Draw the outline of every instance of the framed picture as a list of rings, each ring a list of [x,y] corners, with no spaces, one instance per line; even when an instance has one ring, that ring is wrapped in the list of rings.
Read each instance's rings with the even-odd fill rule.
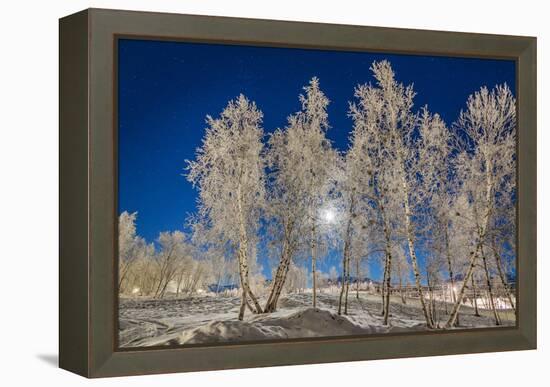
[[[536,349],[536,38],[92,9],[60,19],[60,367],[84,376],[96,377],[530,349]]]

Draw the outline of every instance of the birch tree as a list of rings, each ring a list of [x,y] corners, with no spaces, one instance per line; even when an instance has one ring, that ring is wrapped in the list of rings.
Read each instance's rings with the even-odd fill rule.
[[[237,99],[230,101],[218,119],[207,116],[208,125],[201,147],[197,149],[196,159],[188,162],[188,171],[187,178],[199,190],[199,213],[216,234],[233,246],[237,256],[242,293],[241,306],[238,319],[243,319],[246,306],[250,298],[256,313],[261,313],[262,309],[250,286],[249,265],[251,248],[250,243],[256,240],[260,212],[265,199],[265,164],[262,156],[263,146],[262,112],[257,108],[255,103],[250,101],[242,93]]]
[[[172,232],[161,232],[157,241],[160,247],[160,251],[155,255],[154,259],[157,265],[157,282],[154,294],[154,298],[163,298],[171,281],[175,280],[179,269],[184,265],[184,260],[191,260],[190,252],[190,248],[186,241],[186,235],[180,231],[174,231]]]
[[[156,287],[157,273],[155,260],[155,248],[152,243],[147,245],[140,257],[132,268],[131,275],[129,283],[132,294],[146,295],[148,296],[152,295]]]
[[[397,246],[394,251],[394,264],[392,268],[393,276],[394,280],[398,287],[398,292],[401,299],[402,304],[406,304],[406,299],[404,293],[404,287],[408,287],[410,276],[410,266],[407,260],[405,249],[401,246]]]
[[[350,140],[351,144],[347,156],[347,164],[352,164],[357,171],[354,175],[358,180],[349,185],[360,189],[361,201],[366,201],[368,206],[373,207],[373,216],[366,223],[371,227],[377,228],[383,237],[382,243],[384,252],[383,263],[383,274],[381,294],[382,298],[382,315],[385,316],[384,323],[388,323],[386,310],[389,306],[389,297],[386,304],[386,294],[388,282],[388,269],[391,265],[393,238],[393,227],[388,209],[392,206],[390,195],[386,195],[392,190],[388,187],[391,181],[386,174],[390,170],[391,160],[386,153],[387,136],[379,131],[378,122],[382,107],[377,90],[369,84],[356,86],[354,94],[356,100],[350,103],[349,115],[353,121],[353,128]]]
[[[338,221],[340,238],[342,242],[342,280],[338,308],[338,314],[342,314],[342,305],[344,314],[348,314],[348,299],[353,260],[357,283],[356,295],[359,299],[359,279],[362,260],[368,256],[369,216],[369,205],[366,199],[370,194],[368,177],[364,176],[365,168],[365,160],[361,150],[357,147],[364,140],[352,136],[352,144],[346,155],[341,159],[337,182],[338,199],[341,207]]]
[[[118,233],[119,231],[118,242],[119,261],[118,286],[119,292],[126,291],[125,286],[128,281],[128,277],[132,274],[132,271],[138,262],[145,257],[149,255],[150,251],[150,246],[148,246],[144,239],[137,235],[136,230],[136,224],[137,212],[131,213],[124,211],[119,217]]]
[[[386,253],[384,269],[383,304],[384,324],[388,323],[391,281],[392,252],[394,233],[397,228],[390,217],[399,214],[399,210],[395,207],[388,211],[388,206],[399,204],[403,208],[404,231],[408,244],[408,252],[410,256],[416,285],[425,319],[429,328],[433,327],[433,322],[426,306],[421,284],[421,275],[416,253],[416,238],[413,220],[413,213],[416,203],[415,196],[418,192],[416,184],[418,169],[418,158],[415,153],[416,145],[412,136],[417,124],[417,116],[412,110],[415,93],[412,86],[405,86],[395,80],[395,75],[388,61],[373,62],[371,70],[376,81],[376,85],[369,84],[357,86],[355,95],[359,103],[351,105],[350,114],[354,120],[354,126],[366,133],[372,133],[369,140],[377,145],[370,147],[370,160],[376,173],[372,183],[374,190],[373,200],[376,204],[386,240]]]
[[[212,285],[215,285],[214,291],[217,295],[224,285],[234,285],[239,283],[239,265],[235,263],[237,261],[234,245],[218,230],[209,226],[209,220],[196,214],[192,214],[188,220],[188,227],[192,230],[191,235],[191,241],[195,249],[211,267],[210,272],[212,279]]]
[[[513,242],[511,243],[503,238],[499,238],[496,236],[491,236],[490,248],[494,257],[496,268],[507,299],[511,307],[514,311],[516,310],[515,303],[515,297],[513,294],[512,287],[509,283],[507,276],[508,272],[506,268],[509,264],[508,260],[514,260],[515,256],[514,251],[515,251]],[[506,254],[507,250],[505,247],[509,242],[512,254]],[[509,234],[516,235],[513,231]]]
[[[368,266],[370,257],[373,252],[368,247],[375,247],[371,233],[369,231],[368,215],[362,214],[366,216],[358,225],[356,231],[357,237],[353,238],[351,246],[351,260],[353,263],[353,271],[356,281],[355,291],[356,299],[359,299],[359,293],[362,280],[369,275],[369,268]]]
[[[504,290],[504,295],[508,300],[512,309],[515,311],[515,300],[512,287],[507,278],[515,269],[516,247],[515,243],[516,229],[516,198],[517,194],[516,185],[516,177],[515,136],[507,136],[505,140],[501,144],[503,156],[507,158],[499,161],[501,162],[500,170],[501,178],[498,185],[498,194],[495,195],[494,211],[489,228],[486,245],[486,253],[489,257],[494,274],[498,279]]]
[[[454,323],[464,295],[466,285],[469,281],[481,253],[484,267],[486,263],[485,251],[481,251],[490,232],[491,223],[495,215],[495,210],[502,190],[510,186],[509,182],[514,179],[515,142],[516,114],[516,101],[510,89],[505,85],[498,85],[490,91],[487,87],[483,87],[468,98],[466,109],[462,111],[455,125],[456,129],[465,136],[467,140],[464,146],[470,157],[464,159],[470,162],[462,166],[462,173],[466,176],[469,183],[469,198],[475,209],[476,236],[475,249],[469,255],[469,266],[464,276],[464,280],[446,326],[451,327]],[[498,319],[495,314],[496,324]]]
[[[270,219],[270,233],[273,237],[272,244],[275,252],[279,254],[279,260],[270,291],[264,310],[266,312],[272,312],[276,310],[279,298],[284,288],[286,280],[294,258],[303,247],[304,237],[306,231],[307,220],[306,183],[301,173],[295,169],[301,167],[303,158],[302,147],[304,132],[296,115],[288,117],[288,125],[283,129],[277,129],[270,137],[268,143],[267,162],[270,169],[267,214]]]
[[[396,81],[394,73],[388,61],[373,63],[372,70],[378,86],[383,103],[383,112],[380,123],[381,130],[388,132],[390,139],[389,144],[391,153],[395,158],[399,176],[401,201],[404,209],[404,226],[409,255],[411,260],[415,282],[426,323],[429,328],[434,328],[434,322],[429,310],[426,305],[421,282],[421,274],[417,254],[417,240],[414,219],[415,211],[419,202],[418,196],[423,194],[417,183],[419,174],[423,173],[419,167],[416,144],[413,134],[417,124],[417,116],[412,110],[415,93],[412,86],[406,86]]]
[[[444,300],[440,299],[445,296],[445,292],[443,290],[443,284],[444,280],[443,274],[445,271],[446,259],[443,254],[434,254],[428,256],[426,260],[427,261],[425,266],[426,272],[426,280],[428,291],[428,295],[430,314],[433,320],[434,328],[441,328],[441,317],[440,308],[438,306],[438,300],[440,305]],[[445,303],[445,313],[448,313]]]
[[[211,267],[212,285],[214,285],[213,291],[218,295],[225,285],[232,285],[236,279],[238,282],[238,272],[237,268],[232,260],[227,258],[223,253],[213,249],[208,251],[206,255]]]
[[[277,130],[269,139],[269,165],[274,171],[272,175],[274,196],[269,201],[275,220],[279,224],[282,244],[281,257],[266,307],[267,312],[275,310],[294,254],[299,247],[300,239],[307,235],[311,261],[311,271],[313,298],[313,307],[316,308],[316,267],[319,250],[319,212],[327,201],[329,193],[331,175],[336,158],[336,154],[325,134],[329,127],[327,109],[329,100],[320,89],[319,81],[315,76],[304,89],[305,94],[300,95],[301,110],[289,117],[287,127],[283,130]]]
[[[333,286],[337,283],[338,279],[339,276],[338,271],[335,266],[331,266],[328,273],[329,280],[331,284],[331,286]]]
[[[458,235],[453,229],[457,224],[453,211],[453,207],[456,200],[457,190],[457,178],[454,168],[454,159],[452,155],[456,147],[454,146],[456,142],[451,132],[438,114],[431,114],[425,106],[421,111],[419,122],[418,159],[418,169],[422,171],[420,183],[422,196],[420,201],[424,211],[416,215],[422,222],[421,231],[424,235],[424,246],[435,254],[438,262],[444,256],[442,267],[446,270],[450,286],[450,302],[456,302],[455,278],[457,271],[457,259],[453,247],[454,242],[453,237]],[[447,312],[447,303],[445,307]]]
[[[285,290],[287,293],[300,292],[307,288],[308,272],[307,268],[303,266],[296,266],[295,264],[291,264],[289,269],[287,281],[286,279],[285,284]]]

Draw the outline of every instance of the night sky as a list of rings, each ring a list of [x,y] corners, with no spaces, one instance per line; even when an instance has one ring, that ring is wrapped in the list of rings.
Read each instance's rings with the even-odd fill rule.
[[[266,134],[286,125],[287,116],[300,108],[298,97],[303,88],[313,76],[319,77],[321,89],[331,101],[328,111],[331,128],[327,134],[335,147],[341,150],[347,149],[352,122],[347,116],[348,102],[352,100],[355,85],[374,81],[369,68],[373,61],[385,59],[390,60],[398,81],[408,84],[413,83],[416,92],[415,105],[417,109],[427,104],[430,111],[439,113],[448,125],[456,120],[469,95],[483,86],[491,87],[506,82],[515,95],[515,65],[514,61],[405,55],[398,55],[301,49],[220,45],[121,39],[119,43],[118,89],[119,93],[118,131],[119,141],[119,213],[138,211],[137,232],[150,242],[155,240],[161,231],[183,229],[187,216],[196,210],[197,193],[183,175],[186,159],[192,160],[204,133],[206,115],[218,116],[229,101],[242,93],[255,102],[264,115],[264,129]],[[319,263],[320,269],[326,271],[333,265],[338,268],[340,257],[332,256]],[[260,258],[265,274],[271,276],[264,259]],[[375,278],[380,274],[377,268],[371,266],[371,276]]]

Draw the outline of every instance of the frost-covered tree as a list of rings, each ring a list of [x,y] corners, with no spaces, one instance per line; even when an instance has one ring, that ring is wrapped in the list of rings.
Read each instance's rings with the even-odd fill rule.
[[[239,283],[239,267],[236,263],[235,250],[230,242],[227,241],[222,234],[216,234],[215,230],[208,226],[208,220],[194,214],[188,220],[188,225],[191,230],[191,242],[198,253],[209,267],[210,286],[212,284],[214,293],[218,295],[225,285],[234,285]]]
[[[453,154],[456,150],[456,139],[438,114],[431,114],[425,106],[419,117],[417,146],[418,152],[418,169],[421,173],[418,184],[421,188],[420,205],[415,217],[420,220],[418,228],[424,236],[419,242],[422,246],[434,256],[438,263],[445,263],[438,266],[433,262],[432,267],[438,267],[445,271],[451,288],[450,297],[451,302],[456,302],[455,279],[461,252],[457,254],[454,250],[456,245],[454,237],[459,237],[460,230],[453,210],[459,191],[457,176],[455,172],[455,158]],[[426,272],[435,278],[437,273]]]
[[[298,266],[294,264],[291,264],[289,270],[287,278],[285,282],[284,288],[287,293],[299,293],[307,288],[308,278],[308,272],[307,267],[303,266]]]
[[[168,285],[175,280],[179,270],[181,270],[183,265],[191,260],[191,253],[190,246],[187,242],[187,237],[182,231],[174,231],[172,232],[161,232],[157,240],[160,250],[155,256],[154,259],[157,265],[157,284],[154,293],[154,298],[163,298],[168,290]]]
[[[440,328],[440,309],[437,305],[439,296],[441,296],[441,290],[443,286],[443,268],[445,265],[445,259],[443,255],[439,254],[431,254],[426,257],[426,263],[425,267],[426,275],[425,274],[427,289],[428,308],[433,322],[433,328]]]
[[[485,245],[490,237],[501,196],[509,198],[513,196],[515,173],[516,100],[507,85],[496,86],[492,91],[483,87],[468,98],[466,109],[462,111],[455,125],[456,129],[465,137],[464,146],[468,155],[460,166],[459,173],[464,176],[463,183],[467,185],[468,200],[472,203],[476,233],[475,240],[475,247],[469,255],[469,266],[464,276],[464,281],[445,327],[449,327],[453,325],[457,316],[467,284],[476,266],[477,260],[481,257],[482,263],[486,276],[487,285],[490,291],[489,298],[493,298]],[[499,320],[492,300],[491,305],[495,315],[495,323],[499,325]]]
[[[264,310],[266,312],[272,312],[276,310],[278,301],[282,292],[294,259],[304,248],[305,236],[307,224],[307,189],[306,182],[295,169],[300,167],[303,159],[302,148],[304,132],[296,115],[291,115],[288,119],[288,125],[283,129],[278,129],[269,137],[267,156],[268,166],[271,171],[269,178],[268,203],[266,213],[270,220],[269,224],[272,237],[271,246],[273,252],[279,256],[279,260],[270,291]]]
[[[144,238],[137,235],[135,224],[137,213],[130,214],[126,211],[119,216],[119,252],[122,258],[119,264],[121,276],[120,281],[120,292],[133,296],[150,296],[156,298],[163,298],[168,292],[174,292],[176,296],[192,294],[201,286],[209,273],[205,263],[194,258],[194,249],[187,235],[180,231],[168,232],[161,232],[157,240],[158,250],[153,243],[147,244]]]
[[[509,282],[508,277],[514,274],[512,268],[515,268],[515,245],[513,235],[515,235],[515,225],[510,224],[510,230],[505,228],[500,232],[498,232],[491,236],[490,245],[490,250],[494,257],[495,267],[499,277],[501,285],[504,289],[505,295],[512,309],[515,311],[515,298],[513,294],[512,286]]]
[[[284,130],[278,130],[270,137],[268,157],[270,167],[273,171],[271,177],[273,190],[270,199],[270,214],[278,225],[278,232],[281,245],[281,257],[265,310],[270,312],[275,309],[289,269],[292,258],[304,240],[308,241],[310,253],[313,296],[313,307],[316,307],[316,265],[319,254],[319,240],[321,236],[319,231],[320,213],[327,202],[331,185],[331,178],[336,158],[336,154],[325,134],[329,127],[327,109],[329,100],[320,89],[319,80],[314,77],[304,89],[305,94],[299,96],[302,109],[288,118],[288,124]]]
[[[127,289],[131,292],[132,296],[151,296],[155,290],[157,278],[157,267],[154,259],[155,257],[155,248],[152,243],[147,245],[140,257],[135,263],[127,279],[128,283]]]
[[[195,161],[189,161],[187,178],[199,190],[199,213],[215,234],[232,245],[237,255],[242,293],[242,298],[239,319],[243,318],[248,299],[252,301],[255,312],[261,313],[262,309],[256,296],[251,289],[249,270],[250,252],[255,250],[251,245],[256,239],[259,215],[264,203],[265,191],[265,164],[262,156],[263,146],[262,112],[257,108],[255,103],[248,100],[243,94],[235,100],[230,101],[218,118],[207,117],[207,126],[202,146],[197,150]]]
[[[142,259],[150,254],[151,246],[148,246],[144,239],[138,236],[136,232],[136,224],[137,212],[131,213],[124,211],[119,217],[119,221],[118,230],[119,234],[118,238],[119,260],[119,273],[118,284],[119,292],[123,292],[132,287],[126,286],[129,281],[129,277],[132,276],[132,272],[138,262]]]
[[[219,294],[226,285],[232,285],[239,282],[239,278],[238,268],[233,260],[227,257],[224,253],[217,249],[213,248],[204,252],[206,263],[207,261],[211,269],[209,269],[211,281],[210,283],[213,287],[214,294]]]
[[[119,291],[132,265],[137,258],[135,251],[135,247],[137,243],[135,220],[137,216],[137,211],[131,214],[125,211],[119,216],[119,223],[118,227],[119,235],[118,239],[119,265],[119,274],[118,283]]]
[[[417,256],[417,236],[415,228],[415,212],[421,201],[423,192],[418,184],[419,175],[424,172],[419,166],[414,134],[417,124],[417,114],[413,112],[413,101],[415,94],[412,86],[406,86],[396,81],[394,73],[389,62],[383,61],[373,63],[371,69],[376,80],[379,99],[380,113],[378,117],[379,123],[379,130],[387,134],[388,138],[387,144],[389,156],[395,160],[396,174],[395,179],[400,183],[396,193],[402,204],[404,212],[404,230],[416,285],[427,326],[431,328],[435,325],[429,310],[426,305],[422,287],[421,273]]]
[[[383,235],[384,263],[382,294],[382,312],[384,316],[384,324],[388,323],[391,286],[391,271],[394,247],[400,236],[402,219],[407,225],[406,230],[413,231],[409,225],[411,218],[409,199],[411,192],[406,176],[405,159],[410,159],[405,142],[416,121],[416,117],[411,111],[414,93],[411,87],[406,87],[396,82],[389,61],[373,62],[371,69],[376,81],[375,85],[370,84],[358,85],[355,90],[355,101],[350,104],[350,115],[354,122],[352,138],[352,147],[349,151],[357,154],[358,162],[362,169],[359,175],[366,180],[362,187],[368,187],[369,191],[364,194],[365,198],[374,211],[369,223],[374,226],[379,234]],[[402,203],[406,197],[408,203]],[[417,285],[420,289],[420,277]]]
[[[368,220],[365,221],[358,224],[356,228],[356,237],[352,238],[350,259],[352,267],[350,271],[355,278],[356,282],[355,286],[356,298],[359,299],[359,291],[364,278],[369,275],[369,264],[371,256],[373,252],[372,247],[376,248],[375,245],[373,236],[369,231]]]
[[[176,286],[175,293],[176,297],[180,297],[181,295],[188,296],[195,293],[200,285],[202,285],[208,274],[208,266],[202,261],[195,260],[190,257],[183,257],[177,264],[176,272],[174,278],[175,288]]]
[[[339,277],[338,271],[335,266],[331,266],[328,273],[328,278],[332,285],[336,284],[338,280],[338,275]]]
[[[337,185],[336,190],[340,209],[338,219],[338,233],[342,248],[342,277],[338,309],[338,313],[348,314],[348,297],[352,273],[354,269],[357,283],[356,295],[359,299],[359,282],[361,263],[368,257],[369,231],[369,221],[371,216],[368,198],[370,194],[369,177],[365,172],[365,160],[361,149],[357,149],[362,140],[352,135],[352,145],[346,154],[341,158],[336,181]]]
[[[410,266],[407,260],[406,252],[404,246],[396,246],[393,253],[394,259],[394,263],[392,267],[392,277],[394,278],[394,282],[398,288],[397,290],[400,296],[402,303],[406,305],[406,299],[404,293],[404,287],[408,286],[410,278]]]

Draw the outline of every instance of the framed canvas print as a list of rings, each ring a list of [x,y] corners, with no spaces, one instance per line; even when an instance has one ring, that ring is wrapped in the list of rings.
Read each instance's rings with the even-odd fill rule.
[[[60,367],[88,377],[95,377],[529,349],[536,348],[536,38],[90,9],[60,20]]]

